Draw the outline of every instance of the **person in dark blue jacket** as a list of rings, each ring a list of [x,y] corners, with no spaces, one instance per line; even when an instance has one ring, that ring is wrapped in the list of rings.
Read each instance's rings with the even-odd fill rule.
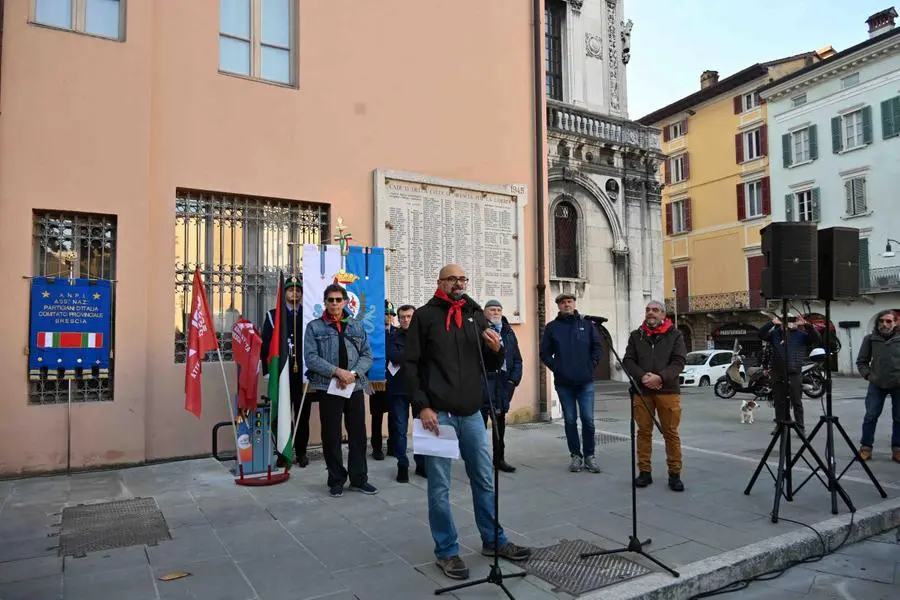
[[[594,372],[602,356],[600,334],[592,322],[582,317],[576,310],[576,301],[573,294],[562,293],[555,298],[559,311],[557,318],[546,325],[540,345],[540,360],[553,372],[555,387],[562,406],[569,452],[571,456],[570,471],[579,472],[584,468],[593,473],[601,472],[595,458],[595,430],[593,421],[594,407]],[[579,441],[577,424],[579,413],[582,427],[582,441]]]
[[[805,431],[804,412],[802,401],[802,378],[801,369],[812,347],[821,346],[821,338],[813,325],[800,316],[789,319],[785,328],[780,319],[776,318],[762,326],[758,332],[759,338],[770,343],[772,352],[772,366],[771,371],[773,386],[773,396],[775,403],[776,421],[788,421],[791,407],[793,409],[794,420],[801,431]],[[788,332],[786,344],[782,343],[784,329]],[[787,379],[784,378],[787,370]],[[775,431],[779,428],[776,424]]]
[[[489,395],[493,399],[496,415],[497,439],[494,445],[494,461],[500,471],[511,473],[517,470],[505,461],[505,436],[506,414],[509,410],[512,397],[522,378],[522,359],[516,335],[502,313],[503,307],[497,299],[491,299],[485,304],[484,313],[491,327],[500,334],[505,353],[504,361],[499,369],[487,371],[487,384],[489,388],[486,392],[483,406],[481,411],[486,427],[490,414]]]
[[[409,482],[408,470],[409,464],[407,453],[407,436],[411,403],[409,396],[404,392],[402,366],[407,331],[415,310],[414,306],[407,304],[396,310],[400,328],[391,328],[386,338],[387,380],[387,391],[389,407],[389,417],[393,434],[393,451],[397,459],[398,471],[396,481],[403,483]],[[424,457],[414,453],[415,473],[422,477],[427,477]],[[413,409],[413,418],[418,417],[418,411]]]

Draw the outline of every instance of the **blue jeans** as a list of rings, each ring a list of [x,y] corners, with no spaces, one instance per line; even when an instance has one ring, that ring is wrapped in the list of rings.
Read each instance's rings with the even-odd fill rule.
[[[869,383],[865,404],[866,411],[862,426],[862,436],[860,445],[871,448],[874,444],[874,436],[878,419],[882,412],[886,398],[890,394],[892,401],[892,418],[893,422],[891,444],[893,449],[900,449],[900,388],[886,389],[876,387],[873,383]]]
[[[408,437],[407,433],[409,423],[410,403],[406,396],[392,395],[389,398],[389,422],[394,433],[393,443],[397,461],[398,468],[409,468],[409,462],[407,454]],[[414,458],[417,468],[424,468],[425,461],[422,455],[414,454]],[[414,413],[413,417],[417,417],[417,413]]]
[[[566,437],[569,451],[572,456],[585,457],[593,457],[595,452],[594,403],[595,388],[593,383],[575,386],[557,384],[555,388],[561,402],[564,420]],[[582,427],[582,439],[580,444],[577,423],[579,413]]]
[[[492,461],[489,440],[480,412],[464,417],[438,412],[440,427],[453,426],[459,439],[460,452],[471,486],[475,519],[483,543],[491,547],[500,547],[508,542],[501,526],[498,541],[494,537],[494,497]],[[451,482],[452,459],[427,456],[428,502],[430,528],[435,544],[435,556],[440,559],[459,555],[458,534],[453,520],[449,495]]]

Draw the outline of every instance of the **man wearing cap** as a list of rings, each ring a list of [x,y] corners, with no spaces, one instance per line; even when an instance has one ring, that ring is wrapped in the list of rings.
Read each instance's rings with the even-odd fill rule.
[[[373,392],[369,399],[369,404],[371,420],[371,433],[370,438],[373,459],[380,461],[386,457],[382,447],[382,431],[385,414],[389,414],[389,393],[386,389]],[[392,304],[389,300],[385,300],[385,313],[384,317],[385,339],[387,340],[395,329],[393,322],[395,315],[395,311]],[[388,415],[388,425],[387,456],[395,456],[396,437],[394,429],[394,423]],[[386,372],[386,381],[388,373]]]
[[[410,396],[405,393],[404,386],[403,359],[407,334],[415,309],[413,305],[405,304],[396,309],[400,327],[391,329],[386,340],[387,376],[387,390],[390,410],[389,417],[394,433],[394,448],[398,469],[396,480],[401,483],[409,483],[407,447],[410,409]],[[415,473],[421,477],[427,477],[427,473],[424,456],[414,453]],[[413,407],[413,418],[418,418],[418,411]]]
[[[307,395],[301,410],[300,406],[304,388],[302,354],[303,316],[302,309],[303,285],[302,276],[291,276],[284,283],[284,296],[288,314],[283,316],[283,323],[287,330],[288,347],[289,353],[287,367],[289,371],[292,409],[295,418],[300,420],[294,442],[294,451],[297,464],[304,469],[309,463],[307,450],[310,432],[309,427],[312,394]],[[268,356],[272,341],[276,309],[272,309],[267,312],[263,328],[261,353],[263,374],[268,377]],[[296,359],[297,369],[293,369]]]
[[[595,458],[594,397],[594,373],[602,355],[600,334],[592,322],[582,317],[577,311],[575,296],[569,293],[561,293],[555,298],[559,313],[555,319],[546,325],[540,344],[540,360],[554,373],[554,383],[563,411],[566,437],[571,459],[569,471],[579,472],[585,469],[593,473],[602,472]],[[581,440],[579,440],[577,422],[580,417],[582,427]]]
[[[492,369],[487,371],[488,394],[486,394],[481,412],[486,427],[490,414],[490,399],[493,399],[496,418],[497,439],[494,444],[494,461],[500,471],[511,473],[517,470],[505,461],[505,437],[506,415],[509,410],[513,394],[522,377],[522,359],[516,335],[503,315],[503,307],[497,299],[491,299],[485,304],[484,313],[490,325],[500,336],[504,350],[504,360],[499,369]]]

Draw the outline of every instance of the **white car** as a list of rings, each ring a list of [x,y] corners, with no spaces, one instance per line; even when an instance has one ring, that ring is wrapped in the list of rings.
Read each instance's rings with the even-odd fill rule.
[[[734,356],[734,352],[730,350],[705,350],[691,352],[687,354],[685,367],[679,378],[680,385],[690,387],[701,387],[708,386],[716,382],[719,377],[723,376],[730,365]]]

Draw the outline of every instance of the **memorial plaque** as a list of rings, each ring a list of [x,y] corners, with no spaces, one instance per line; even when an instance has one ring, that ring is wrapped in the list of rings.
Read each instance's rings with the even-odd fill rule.
[[[495,186],[445,180],[416,174],[379,170],[375,174],[375,244],[384,248],[389,269],[386,278],[387,297],[397,306],[407,303],[421,307],[435,292],[438,272],[443,265],[453,263],[461,265],[469,278],[467,293],[482,305],[492,297],[499,300],[510,323],[522,323],[524,312],[524,245],[522,237],[524,206],[527,202],[527,187],[522,185]]]

